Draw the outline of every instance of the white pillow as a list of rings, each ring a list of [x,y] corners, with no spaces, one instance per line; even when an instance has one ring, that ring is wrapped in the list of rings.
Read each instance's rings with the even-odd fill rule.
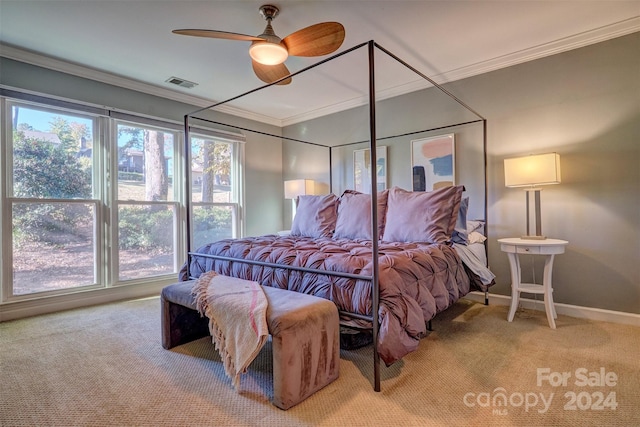
[[[469,244],[478,243],[483,243],[487,238],[483,235],[476,231],[474,231],[468,234],[468,240]]]

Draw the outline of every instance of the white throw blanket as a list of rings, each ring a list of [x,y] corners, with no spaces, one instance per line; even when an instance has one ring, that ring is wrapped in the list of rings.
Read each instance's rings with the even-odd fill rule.
[[[209,318],[209,327],[212,339],[222,359],[226,374],[232,379],[234,386],[238,391],[241,373],[245,373],[248,367],[257,355],[268,337],[268,328],[266,314],[268,303],[265,295],[260,285],[256,282],[220,275],[215,272],[211,271],[201,275],[195,283],[192,292],[195,296],[198,311]]]

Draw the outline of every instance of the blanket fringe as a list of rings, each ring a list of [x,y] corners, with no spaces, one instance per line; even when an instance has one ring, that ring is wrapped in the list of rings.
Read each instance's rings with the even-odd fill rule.
[[[209,271],[201,275],[197,280],[192,290],[192,295],[194,293],[197,310],[203,316],[209,317],[209,328],[214,346],[222,358],[223,365],[226,375],[231,378],[234,387],[238,392],[240,384],[241,374],[246,373],[251,360],[255,358],[267,339],[266,335],[261,338],[260,344],[254,353],[249,359],[247,366],[242,366],[236,369],[234,359],[231,354],[227,351],[226,340],[227,338],[222,330],[216,322],[211,308],[207,300],[207,289],[212,279],[219,274],[214,271]]]

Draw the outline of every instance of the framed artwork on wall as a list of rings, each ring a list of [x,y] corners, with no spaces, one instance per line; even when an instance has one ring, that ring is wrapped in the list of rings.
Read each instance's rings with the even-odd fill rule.
[[[455,137],[453,133],[439,136],[415,140],[411,140],[411,154],[413,181],[413,191],[431,191],[440,188],[455,185]]]
[[[370,194],[371,190],[371,160],[370,149],[354,150],[354,189],[360,192]],[[377,174],[377,191],[381,191],[387,188],[387,146],[378,146],[376,149],[376,162],[375,162]]]

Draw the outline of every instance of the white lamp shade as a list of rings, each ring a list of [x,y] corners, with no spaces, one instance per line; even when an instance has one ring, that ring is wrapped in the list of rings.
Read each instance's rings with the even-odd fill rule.
[[[560,168],[560,156],[556,153],[546,153],[548,154],[532,155],[524,157],[504,159],[505,181],[506,187],[519,187],[558,184],[561,182]]]
[[[298,179],[296,180],[289,180],[284,182],[284,187],[285,199],[295,199],[302,195],[313,195],[315,190],[314,180]]]
[[[288,52],[286,48],[280,44],[267,41],[256,41],[250,46],[249,52],[252,59],[261,64],[268,65],[275,65],[283,63],[288,57]]]

